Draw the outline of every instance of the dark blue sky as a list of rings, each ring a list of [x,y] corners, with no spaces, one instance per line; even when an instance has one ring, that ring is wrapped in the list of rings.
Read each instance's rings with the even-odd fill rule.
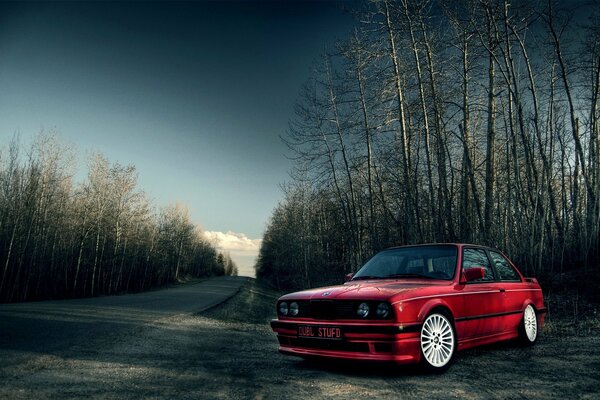
[[[286,179],[290,164],[283,154],[287,151],[277,136],[284,133],[302,83],[309,77],[312,63],[327,45],[331,46],[337,38],[344,38],[353,28],[353,19],[341,10],[339,3],[284,1],[270,2],[225,2],[145,3],[84,2],[2,3],[0,8],[0,146],[5,146],[14,133],[19,130],[25,143],[43,128],[56,130],[79,149],[81,170],[90,151],[101,151],[112,161],[134,164],[138,169],[140,186],[160,205],[180,201],[189,206],[195,221],[210,231],[234,231],[255,238],[261,237],[272,209],[281,197],[278,185]]]

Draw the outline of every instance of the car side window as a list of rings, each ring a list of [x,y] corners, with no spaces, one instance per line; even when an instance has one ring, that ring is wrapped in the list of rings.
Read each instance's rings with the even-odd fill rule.
[[[495,267],[501,281],[519,281],[521,280],[519,275],[506,259],[498,252],[490,251],[490,254]]]
[[[485,274],[483,278],[473,282],[483,282],[494,281],[494,277],[492,269],[488,258],[485,251],[481,249],[475,249],[465,248],[463,251],[462,267],[464,271],[474,267],[483,267],[485,271]]]

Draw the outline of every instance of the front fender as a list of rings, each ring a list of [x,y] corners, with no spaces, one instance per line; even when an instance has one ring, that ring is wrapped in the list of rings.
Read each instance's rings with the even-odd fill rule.
[[[451,308],[449,304],[445,302],[442,298],[438,298],[434,299],[431,299],[422,305],[418,314],[417,318],[419,322],[423,322],[433,309],[438,308],[442,308],[449,313],[449,316],[454,320],[454,315]]]

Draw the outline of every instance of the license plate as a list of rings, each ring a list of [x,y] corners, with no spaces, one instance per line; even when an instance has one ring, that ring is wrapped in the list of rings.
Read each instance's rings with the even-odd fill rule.
[[[321,326],[299,325],[298,328],[298,336],[303,337],[325,339],[336,340],[340,340],[343,338],[342,331],[341,327],[327,326]]]

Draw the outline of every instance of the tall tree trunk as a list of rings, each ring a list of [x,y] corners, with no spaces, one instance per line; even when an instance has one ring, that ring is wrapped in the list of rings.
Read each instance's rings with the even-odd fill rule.
[[[600,148],[598,114],[598,104],[600,92],[600,56],[596,60],[595,68],[592,61],[593,70],[592,99],[590,110],[590,131],[588,148],[589,150],[589,161],[592,187],[594,192],[593,196],[588,195],[587,225],[589,242],[588,247],[596,258],[600,256],[600,227]]]
[[[488,59],[488,79],[487,128],[486,162],[485,175],[486,179],[485,190],[485,204],[484,217],[485,225],[484,236],[488,244],[493,243],[492,229],[493,223],[492,219],[495,175],[495,135],[496,137],[495,126],[496,103],[495,96],[495,68],[494,51],[495,43],[492,43],[492,22],[491,17],[488,12],[488,37],[490,41],[489,46],[490,53]]]
[[[423,39],[429,74],[430,89],[431,93],[436,136],[436,146],[439,184],[438,191],[438,206],[445,214],[439,221],[443,234],[438,240],[454,240],[455,236],[453,225],[452,210],[452,205],[448,186],[447,169],[446,163],[447,141],[445,130],[443,126],[443,119],[439,96],[438,95],[433,57],[433,52],[424,22],[421,15],[420,22],[421,32]]]
[[[570,118],[572,135],[575,146],[577,163],[574,168],[577,172],[581,163],[581,172],[584,178],[585,185],[589,196],[595,201],[595,194],[593,188],[586,166],[585,157],[579,134],[579,126],[576,114],[573,97],[571,91],[571,86],[568,79],[568,73],[564,59],[562,49],[561,42],[556,31],[553,20],[552,1],[549,0],[549,9],[547,17],[547,23],[552,37],[556,55],[560,68],[562,80],[569,107],[569,114]],[[573,177],[574,181],[578,179],[577,175]]]
[[[438,207],[436,213],[436,208],[434,204],[434,191],[430,142],[431,135],[429,123],[429,117],[427,107],[427,102],[425,96],[423,77],[420,58],[414,31],[413,23],[408,6],[408,0],[402,0],[404,13],[408,26],[411,39],[411,47],[414,59],[421,110],[423,117],[423,127],[425,146],[426,166],[428,187],[427,196],[428,215],[433,218],[434,214],[437,218],[437,229],[436,236],[438,241],[443,240],[443,210]]]
[[[332,123],[334,123],[339,144],[350,193],[350,201],[349,205],[350,213],[350,227],[353,246],[352,253],[354,257],[354,264],[358,265],[362,259],[361,252],[361,241],[358,226],[358,222],[356,206],[356,197],[352,175],[348,159],[348,156],[344,139],[338,111],[337,96],[335,92],[331,70],[331,66],[329,58],[327,56],[326,65],[328,84],[328,90],[330,105],[332,109],[334,118]]]
[[[8,274],[7,274],[9,267],[13,250],[13,248],[15,241],[16,233],[18,225],[18,219],[16,219],[13,227],[10,240],[7,254],[4,266],[2,277],[2,281],[0,281],[0,296],[2,296],[2,291],[5,285],[5,283],[8,279]]]
[[[527,68],[527,73],[529,81],[533,104],[534,118],[533,116],[534,128],[537,141],[539,154],[542,161],[543,170],[542,177],[545,183],[548,195],[551,214],[561,243],[564,239],[564,230],[558,214],[555,192],[552,183],[552,169],[546,153],[544,143],[541,134],[538,99],[535,81],[533,71],[525,45],[522,39],[514,28],[510,25],[510,30],[515,38],[517,39],[523,55],[523,60]],[[505,22],[508,26],[508,18],[505,16]]]
[[[94,296],[95,292],[96,281],[95,279],[98,265],[99,253],[100,238],[101,234],[100,219],[98,219],[96,223],[96,230],[97,228],[96,236],[94,258],[92,273],[91,285],[90,292],[91,296]]]
[[[375,216],[374,201],[373,173],[372,146],[372,130],[370,124],[365,92],[365,80],[363,76],[363,61],[361,55],[361,49],[357,49],[358,55],[356,70],[356,77],[359,90],[361,110],[362,110],[363,122],[363,127],[365,135],[367,158],[367,184],[368,190],[369,216],[371,251],[372,253],[379,249],[379,242]]]
[[[398,118],[400,130],[399,134],[403,184],[406,193],[404,197],[405,211],[403,215],[404,222],[403,227],[405,231],[405,241],[410,242],[413,237],[414,214],[413,203],[415,200],[413,196],[412,183],[410,178],[409,151],[407,143],[407,132],[404,94],[396,43],[395,30],[391,18],[389,0],[384,0],[385,25],[389,44],[389,54],[394,70],[394,86],[397,99],[398,114]]]

